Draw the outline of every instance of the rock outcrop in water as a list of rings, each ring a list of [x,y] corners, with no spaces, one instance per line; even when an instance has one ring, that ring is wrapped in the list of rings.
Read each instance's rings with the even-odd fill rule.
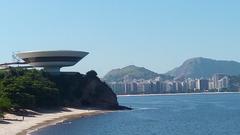
[[[86,82],[84,87],[82,90],[82,95],[81,100],[82,104],[86,105],[95,106],[106,108],[116,108],[119,106],[116,95],[108,85],[100,80],[96,75],[97,74],[93,71],[91,71],[87,73],[86,78]]]
[[[64,97],[66,102],[64,104],[72,106],[95,107],[103,109],[128,109],[130,108],[119,106],[119,105],[116,94],[112,91],[112,90],[106,83],[101,81],[97,76],[97,73],[94,71],[90,71],[85,75],[83,75],[79,73],[75,72],[70,72],[62,73],[58,75],[49,75],[50,81],[51,79],[54,83],[55,82],[61,93],[62,97]],[[73,102],[68,102],[71,101]]]

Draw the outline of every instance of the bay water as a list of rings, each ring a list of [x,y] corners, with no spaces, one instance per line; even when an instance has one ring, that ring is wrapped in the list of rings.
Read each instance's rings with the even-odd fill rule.
[[[124,105],[135,109],[131,111],[119,111],[88,117],[71,120],[44,128],[32,133],[32,135],[240,135],[240,94],[236,93],[227,93],[225,94],[194,94],[172,95],[141,96],[124,96],[118,97],[120,104]]]

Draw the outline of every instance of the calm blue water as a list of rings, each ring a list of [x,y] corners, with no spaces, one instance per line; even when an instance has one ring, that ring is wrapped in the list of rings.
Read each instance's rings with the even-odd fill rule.
[[[121,104],[135,108],[135,110],[131,111],[116,112],[112,113],[69,121],[42,129],[32,134],[35,135],[240,135],[240,94],[220,94],[216,95],[190,95],[156,96],[130,97],[118,97]]]

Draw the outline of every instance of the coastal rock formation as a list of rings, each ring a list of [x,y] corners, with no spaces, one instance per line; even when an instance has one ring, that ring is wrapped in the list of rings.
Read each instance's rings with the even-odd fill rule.
[[[89,71],[86,76],[87,80],[85,87],[82,90],[82,97],[81,99],[84,104],[96,106],[106,108],[117,108],[119,105],[117,100],[117,96],[116,95],[112,90],[106,83],[101,81],[97,76],[91,75],[94,74],[94,71]]]
[[[42,71],[36,70],[31,70],[19,68],[11,68],[1,72],[0,75],[0,97],[8,100],[3,101],[9,101],[9,108],[12,108],[13,110],[26,109],[33,109],[31,110],[42,108],[70,107],[85,108],[95,108],[112,110],[121,109],[130,109],[123,107],[119,106],[116,94],[112,90],[106,83],[101,81],[97,76],[97,73],[94,71],[89,71],[86,75],[75,72],[70,72],[50,73]],[[4,107],[0,106],[0,110]]]
[[[95,107],[103,109],[125,109],[119,105],[116,94],[112,91],[112,90],[106,83],[101,81],[97,76],[97,73],[94,71],[89,71],[86,75],[82,75],[82,74],[76,72],[66,73],[62,73],[59,75],[49,75],[50,79],[51,80],[56,83],[57,87],[58,87],[63,98],[63,99],[68,102],[64,102],[64,105],[80,107],[78,106],[87,107]]]

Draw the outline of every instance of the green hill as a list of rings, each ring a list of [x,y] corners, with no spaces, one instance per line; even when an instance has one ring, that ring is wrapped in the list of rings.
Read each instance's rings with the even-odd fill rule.
[[[103,80],[109,82],[117,82],[125,80],[142,79],[152,79],[158,77],[162,77],[163,79],[170,78],[169,76],[159,74],[149,70],[143,67],[139,67],[132,65],[119,69],[115,69],[109,72],[104,76]]]
[[[214,60],[212,59],[204,58],[201,57],[197,58],[193,58],[185,61],[181,66],[174,69],[168,72],[167,75],[175,76],[177,78],[188,78],[188,77],[192,78],[196,78],[205,77],[207,78],[212,76],[213,75],[218,73],[230,75],[239,75],[240,73],[240,63],[235,61]]]

